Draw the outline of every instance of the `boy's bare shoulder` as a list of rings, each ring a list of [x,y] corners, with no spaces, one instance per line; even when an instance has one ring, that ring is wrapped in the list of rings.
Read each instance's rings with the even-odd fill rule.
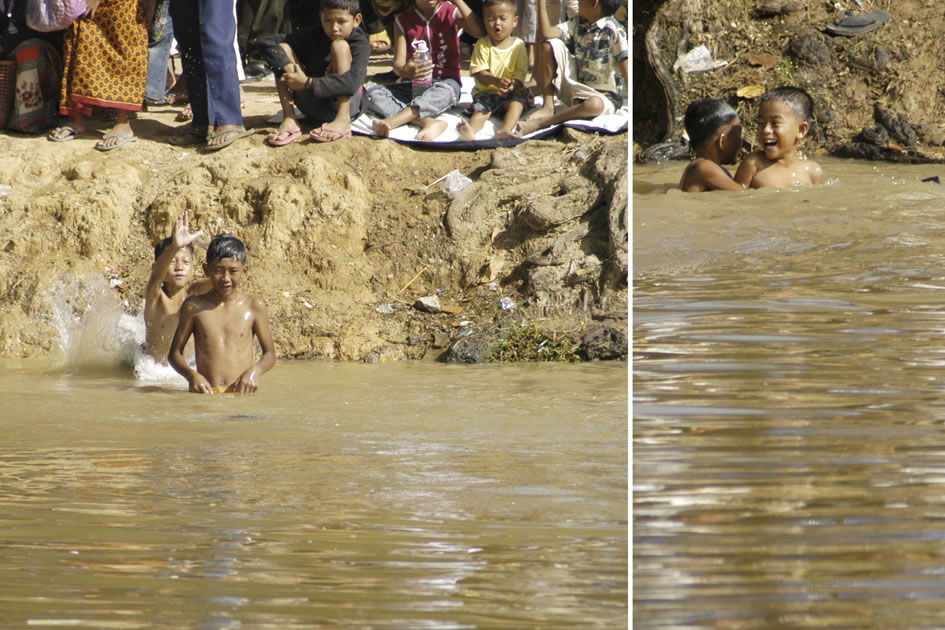
[[[215,305],[212,299],[212,292],[194,294],[186,298],[183,303],[181,309],[182,314],[186,311],[193,313]]]
[[[806,169],[813,184],[819,184],[823,183],[823,179],[824,177],[822,168],[817,162],[810,160],[806,160]]]
[[[765,165],[769,164],[769,162],[762,151],[754,151],[746,156],[743,160],[743,163],[747,163],[755,165]]]
[[[255,311],[260,312],[265,312],[267,308],[267,305],[265,301],[262,297],[255,295],[248,296],[247,302],[250,308]]]

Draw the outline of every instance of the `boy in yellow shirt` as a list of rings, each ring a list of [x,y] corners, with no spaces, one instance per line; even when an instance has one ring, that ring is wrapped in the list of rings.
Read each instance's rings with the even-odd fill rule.
[[[476,42],[470,62],[469,72],[477,80],[473,95],[473,105],[464,113],[470,117],[469,121],[462,121],[456,126],[462,140],[473,140],[493,113],[504,114],[503,124],[496,132],[496,137],[510,137],[528,102],[528,96],[524,84],[528,68],[527,49],[524,42],[511,34],[519,22],[514,0],[484,0],[483,5],[483,19],[486,35]]]

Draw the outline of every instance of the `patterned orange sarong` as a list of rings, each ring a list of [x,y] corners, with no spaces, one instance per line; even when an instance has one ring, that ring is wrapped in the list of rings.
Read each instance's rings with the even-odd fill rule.
[[[142,8],[138,0],[102,0],[92,18],[82,17],[63,32],[63,75],[61,87],[60,113],[67,116],[76,114],[90,116],[94,107],[114,108],[135,111],[141,110],[146,86],[148,58],[148,32]]]

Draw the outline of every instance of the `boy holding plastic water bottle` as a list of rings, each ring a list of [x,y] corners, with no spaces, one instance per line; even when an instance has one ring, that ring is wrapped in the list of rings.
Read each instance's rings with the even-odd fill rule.
[[[483,35],[482,24],[463,0],[416,0],[415,5],[398,15],[395,21],[395,40],[394,69],[403,81],[389,86],[377,86],[368,91],[368,108],[383,117],[372,122],[376,135],[387,137],[392,129],[408,124],[420,127],[416,140],[432,141],[447,128],[447,122],[435,119],[438,115],[455,105],[459,100],[461,88],[459,36],[464,30],[476,39]],[[430,61],[416,60],[415,51],[427,48],[431,57]]]

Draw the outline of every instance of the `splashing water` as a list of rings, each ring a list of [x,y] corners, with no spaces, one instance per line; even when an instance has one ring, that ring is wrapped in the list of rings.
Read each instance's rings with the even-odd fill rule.
[[[101,276],[66,274],[50,297],[51,309],[48,319],[58,332],[58,362],[70,367],[81,366],[113,366],[120,363],[133,364],[134,350],[144,339],[143,322],[137,322],[135,318],[125,312],[117,297]]]
[[[68,273],[50,297],[51,308],[49,319],[58,332],[58,351],[55,357],[56,363],[68,368],[85,367],[117,367],[121,365],[133,367],[138,380],[146,382],[180,381],[181,377],[170,367],[157,362],[144,351],[145,325],[142,317],[129,314],[103,277],[95,275],[78,276]]]

